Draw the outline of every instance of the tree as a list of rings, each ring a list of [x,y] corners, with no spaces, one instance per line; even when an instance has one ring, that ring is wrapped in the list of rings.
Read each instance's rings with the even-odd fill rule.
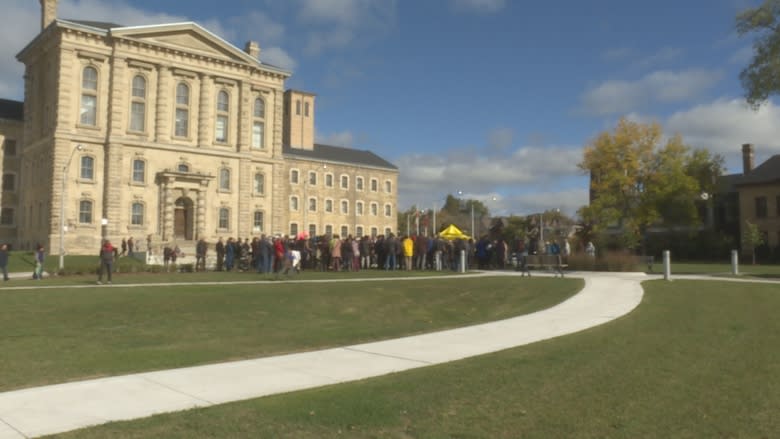
[[[752,264],[755,265],[756,263],[756,248],[764,244],[765,243],[763,235],[759,229],[758,226],[746,220],[746,225],[743,234],[743,241],[746,246],[751,249],[752,257]]]
[[[621,247],[635,249],[642,244],[648,227],[653,225],[674,226],[689,226],[698,224],[700,220],[695,204],[703,190],[712,190],[713,181],[722,174],[722,158],[705,152],[693,151],[684,144],[680,136],[673,136],[665,141],[660,125],[656,123],[644,124],[621,119],[614,131],[601,133],[585,148],[583,160],[578,167],[590,175],[591,202],[578,212],[589,230],[596,235],[608,230],[619,236]]]
[[[746,9],[736,16],[736,29],[740,36],[752,33],[757,34],[754,43],[754,55],[749,65],[741,71],[740,78],[747,102],[755,109],[767,100],[769,96],[780,93],[780,0],[765,0],[760,6]]]

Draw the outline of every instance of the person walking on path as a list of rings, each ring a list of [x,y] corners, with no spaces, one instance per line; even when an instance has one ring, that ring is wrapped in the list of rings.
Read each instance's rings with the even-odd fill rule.
[[[112,284],[112,277],[114,257],[114,248],[111,244],[110,241],[106,240],[101,248],[99,255],[100,261],[100,268],[98,272],[98,279],[97,284],[102,284],[103,273],[106,272],[108,284]]]
[[[9,257],[7,244],[2,244],[0,247],[0,270],[2,270],[4,282],[9,280],[8,271],[8,259]]]
[[[38,244],[35,255],[35,259],[36,265],[33,274],[33,279],[41,280],[42,276],[45,258],[44,245]]]

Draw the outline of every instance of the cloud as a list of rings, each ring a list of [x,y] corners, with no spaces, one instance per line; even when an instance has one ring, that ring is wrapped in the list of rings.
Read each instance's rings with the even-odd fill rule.
[[[628,59],[635,55],[635,50],[627,47],[610,48],[601,53],[601,58],[606,61],[616,61]]]
[[[328,145],[339,146],[350,148],[354,145],[354,137],[355,137],[351,131],[344,131],[337,133],[333,133],[322,136],[317,133],[315,142]]]
[[[503,9],[506,5],[506,0],[454,0],[454,6],[456,10],[461,11],[484,13],[495,13]]]
[[[719,99],[707,104],[701,104],[687,110],[676,112],[666,120],[664,128],[668,134],[680,133],[686,143],[698,148],[706,148],[713,152],[721,154],[727,159],[727,163],[732,172],[741,172],[741,144],[752,143],[756,145],[757,160],[756,164],[760,163],[759,157],[766,157],[780,153],[780,108],[771,101],[753,112],[742,99]]]
[[[716,70],[691,69],[679,72],[667,71],[658,71],[650,73],[637,80],[609,80],[587,90],[581,97],[581,110],[588,114],[602,116],[606,115],[626,113],[639,110],[655,103],[664,103],[686,101],[701,94],[715,85],[723,76],[723,72]]]
[[[669,47],[665,47],[652,54],[638,60],[633,64],[637,67],[642,69],[655,68],[679,59],[684,55],[685,51],[681,48]]]
[[[374,36],[383,34],[395,25],[397,10],[397,0],[299,0],[300,4],[299,21],[304,24],[306,29],[310,29],[304,51],[311,55],[317,55],[327,50],[344,48],[359,40],[369,39]]]
[[[277,67],[290,71],[294,71],[297,66],[297,63],[285,50],[278,47],[263,48],[260,55],[260,59],[264,62]]]
[[[746,46],[739,49],[735,52],[732,55],[729,59],[729,62],[732,64],[744,66],[748,65],[751,61],[754,55],[754,50],[752,46]]]

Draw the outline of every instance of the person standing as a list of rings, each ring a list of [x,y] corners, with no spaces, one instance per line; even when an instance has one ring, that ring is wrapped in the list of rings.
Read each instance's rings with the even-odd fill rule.
[[[44,266],[45,256],[44,245],[38,244],[35,255],[35,261],[36,263],[33,275],[33,279],[41,280]]]
[[[402,241],[404,260],[405,271],[406,270],[408,271],[412,269],[412,265],[414,253],[414,242],[410,236],[405,236]]]
[[[0,247],[0,270],[2,270],[4,282],[9,280],[8,271],[8,259],[9,257],[7,244],[2,244]]]
[[[115,248],[111,245],[110,241],[106,240],[100,250],[99,254],[100,264],[100,268],[98,272],[98,277],[97,284],[102,284],[103,272],[107,273],[107,283],[112,285],[112,277]]]
[[[217,271],[222,271],[224,262],[225,254],[225,245],[221,236],[217,241],[215,248],[217,256],[217,268],[216,266]]]
[[[205,265],[206,259],[207,250],[208,246],[205,240],[201,238],[198,241],[196,245],[196,265],[195,270],[196,272],[201,271],[205,271],[206,269]]]
[[[127,241],[128,253],[131,254],[134,252],[134,241],[132,237],[129,237]]]
[[[124,237],[121,242],[121,252],[120,256],[125,256],[127,253],[127,241]]]

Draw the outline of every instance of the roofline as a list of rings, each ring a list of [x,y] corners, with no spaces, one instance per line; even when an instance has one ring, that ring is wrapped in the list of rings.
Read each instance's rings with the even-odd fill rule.
[[[325,164],[345,165],[389,171],[398,173],[400,169],[396,166],[391,164],[392,167],[386,167],[375,165],[370,165],[361,163],[340,161],[329,159],[314,159],[310,157],[302,155],[298,155],[294,153],[284,152],[283,157],[301,161],[314,162],[319,162]]]
[[[296,93],[309,96],[315,97],[318,95],[315,93],[309,92],[292,88],[290,89],[285,90],[285,93]]]

